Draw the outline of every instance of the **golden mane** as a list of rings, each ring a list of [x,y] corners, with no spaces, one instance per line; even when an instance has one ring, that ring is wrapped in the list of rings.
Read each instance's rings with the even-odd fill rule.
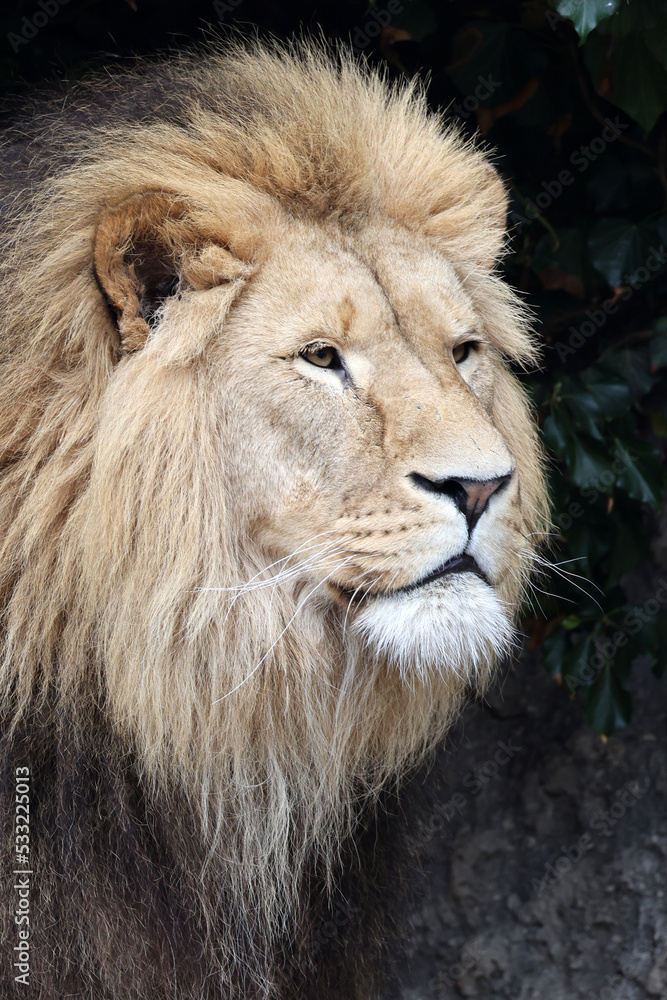
[[[489,270],[502,245],[506,202],[502,186],[484,154],[429,113],[418,85],[393,87],[343,54],[334,59],[314,47],[302,46],[296,55],[277,49],[242,47],[187,57],[79,85],[65,114],[47,107],[25,139],[12,132],[5,152],[19,177],[2,194],[6,233],[2,247],[2,362],[0,370],[0,592],[3,610],[1,679],[7,695],[5,723],[16,728],[30,713],[92,703],[101,704],[154,796],[180,803],[200,829],[211,872],[223,875],[238,912],[255,912],[266,941],[274,939],[297,906],[301,872],[313,855],[330,872],[360,806],[431,747],[450,722],[468,682],[453,675],[409,685],[377,659],[355,670],[363,651],[352,635],[341,649],[327,603],[295,582],[271,588],[247,585],[263,566],[240,516],[252,498],[221,491],[218,444],[235,426],[220,427],[206,374],[208,342],[260,260],[278,214],[333,221],[351,228],[368,216],[383,217],[426,235],[447,253],[489,324],[489,336],[506,357],[526,363],[536,352],[519,302]],[[92,252],[101,217],[139,192],[188,202],[189,219],[205,230],[226,217],[225,245],[243,262],[225,301],[202,292],[198,328],[160,354],[148,344],[134,357],[132,374],[119,382],[116,370],[127,346],[97,281]],[[519,454],[527,529],[541,531],[546,504],[533,432],[509,389],[506,425]],[[484,683],[489,664],[481,662],[478,683]]]

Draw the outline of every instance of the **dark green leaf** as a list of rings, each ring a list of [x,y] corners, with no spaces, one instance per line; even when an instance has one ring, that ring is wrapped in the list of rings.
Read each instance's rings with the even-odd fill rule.
[[[614,469],[622,468],[617,477],[617,486],[625,491],[630,497],[650,505],[657,509],[660,505],[662,492],[664,487],[664,473],[661,453],[653,445],[635,440],[625,443],[614,437],[616,455]]]
[[[621,218],[608,218],[597,223],[590,235],[588,242],[592,262],[597,270],[611,286],[627,285],[634,281],[637,269],[645,266],[656,239],[654,230],[650,226],[633,223]]]
[[[614,677],[622,684],[626,684],[629,679],[633,662],[644,653],[644,649],[638,649],[634,643],[626,637],[625,642],[622,637],[619,645],[618,641],[619,632],[611,633],[604,641],[614,651],[611,658]]]
[[[616,376],[616,385],[622,385],[627,391],[625,403],[621,403],[620,394],[614,390],[618,404],[616,412],[608,411],[608,416],[621,416],[627,411],[630,401],[630,396],[635,401],[639,400],[648,394],[656,381],[650,370],[649,356],[646,349],[634,350],[620,350],[611,352],[595,367],[596,376],[602,383],[601,389],[605,394],[609,394],[603,382],[609,372]],[[592,385],[593,391],[598,391]]]
[[[557,629],[543,641],[541,645],[542,665],[552,676],[560,675],[563,673],[563,669],[566,653],[569,647],[569,638],[566,632],[561,629]]]
[[[581,487],[594,484],[604,493],[609,493],[614,479],[607,486],[603,473],[609,473],[611,463],[608,455],[592,442],[586,441],[583,437],[571,443],[568,460],[570,468],[570,476],[573,482]]]
[[[649,31],[644,34],[645,40],[653,55],[663,68],[667,69],[667,19],[664,15],[664,8],[661,9],[661,16]]]
[[[601,371],[589,372],[591,373],[582,373],[582,381],[587,382],[590,396],[595,402],[602,416],[609,419],[627,415],[632,403],[632,385],[618,380],[614,380]]]
[[[593,395],[581,390],[576,394],[572,393],[564,397],[563,402],[570,415],[572,424],[575,430],[579,432],[584,431],[599,441],[605,440],[602,430],[604,417],[596,400]]]
[[[549,448],[560,458],[565,458],[569,442],[567,431],[568,429],[567,424],[563,422],[562,415],[556,413],[545,418],[542,428],[543,437]]]
[[[616,677],[611,666],[606,666],[603,670],[590,689],[585,708],[585,713],[593,729],[599,733],[609,735],[627,726],[632,712],[632,697],[622,686]]]
[[[624,574],[631,570],[648,555],[648,549],[645,532],[642,527],[628,524],[625,517],[621,518],[614,517],[612,521],[612,540],[609,546],[611,556],[608,573],[608,583],[617,583]]]
[[[576,572],[582,576],[589,577],[598,575],[600,562],[608,553],[608,541],[599,530],[592,530],[591,524],[583,517],[575,520],[566,534],[568,542],[568,553],[570,557],[576,558],[577,562],[571,565],[576,567]],[[583,595],[571,584],[567,596],[577,601],[582,601]],[[589,512],[593,511],[593,517],[600,508],[597,504],[589,508],[584,506],[585,515],[591,516]],[[586,590],[593,595],[597,593],[592,585],[581,583]],[[582,505],[586,498],[582,496]],[[605,516],[603,511],[600,516]]]
[[[614,375],[593,367],[575,376],[565,377],[561,381],[560,398],[569,416],[568,424],[571,436],[576,436],[577,432],[584,431],[600,442],[604,440],[605,421],[610,418],[620,416],[627,412],[632,398],[629,386],[625,380]],[[561,420],[565,423],[567,418],[562,415]]]
[[[600,22],[614,14],[619,6],[620,0],[556,0],[554,6],[560,15],[572,21],[579,37],[581,45],[585,41],[589,33],[595,29]]]
[[[661,317],[656,323],[655,332],[651,340],[649,349],[650,355],[650,363],[655,368],[661,368],[667,366],[667,317]]]
[[[664,21],[664,0],[626,0],[625,4],[621,3],[616,14],[603,24],[602,31],[618,37],[623,37],[635,33],[641,33],[645,37],[655,32]]]
[[[647,131],[652,129],[658,118],[667,107],[667,72],[658,60],[642,35],[633,33],[620,40],[613,56],[614,78],[612,98],[615,104],[625,111]]]
[[[639,646],[636,655],[650,651],[654,657],[653,671],[660,677],[667,666],[667,610],[664,606],[667,602],[667,582],[663,579],[654,598],[650,598],[644,605],[636,606],[631,609],[628,621],[633,623],[634,628],[642,627],[635,637]]]
[[[565,684],[569,691],[573,692],[582,687],[588,687],[596,680],[600,668],[594,657],[597,652],[596,638],[599,631],[598,626],[581,641],[575,645],[571,645],[566,649],[562,672]]]

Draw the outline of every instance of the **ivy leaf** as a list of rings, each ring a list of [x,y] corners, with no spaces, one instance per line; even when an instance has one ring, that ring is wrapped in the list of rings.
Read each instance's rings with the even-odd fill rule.
[[[644,653],[648,650],[653,654],[654,658],[652,669],[656,676],[661,677],[667,666],[667,611],[664,607],[653,613],[646,607],[635,608],[635,619],[639,618],[642,622],[640,653]],[[667,600],[667,585],[663,579],[654,599],[664,604]]]
[[[609,735],[627,726],[632,713],[632,695],[624,689],[614,673],[612,668],[609,664],[603,670],[590,689],[585,708],[586,717],[594,730],[603,735]]]
[[[637,657],[643,654],[644,650],[635,646],[632,642],[619,645],[614,643],[613,636],[608,639],[614,647],[614,651],[611,665],[614,676],[621,685],[626,684],[630,676],[632,666]]]
[[[635,273],[640,267],[644,267],[650,255],[655,236],[654,230],[650,226],[630,222],[621,218],[607,218],[596,224],[590,235],[588,243],[593,265],[612,287],[629,284],[635,280]]]
[[[554,6],[561,16],[572,21],[579,37],[579,45],[583,44],[591,31],[595,29],[599,23],[616,12],[621,0],[557,0]]]
[[[584,296],[584,277],[586,276],[587,250],[584,236],[580,229],[566,228],[558,231],[558,247],[554,249],[553,238],[549,233],[537,243],[532,259],[532,268],[538,275],[543,286],[547,289],[552,290],[561,288],[570,294],[580,297]]]
[[[630,524],[623,518],[619,523],[616,519],[613,523],[613,541],[609,547],[611,558],[608,573],[608,583],[618,583],[623,575],[638,565],[648,554],[648,546],[643,532],[634,525]]]
[[[577,437],[578,432],[584,431],[598,441],[605,441],[604,428],[606,419],[626,414],[632,400],[629,386],[622,380],[593,367],[575,376],[562,378],[560,397],[563,405],[571,417],[570,437]]]
[[[621,403],[621,395],[615,387],[613,391],[619,407],[614,413],[609,412],[610,416],[622,416],[627,410],[631,401],[637,401],[647,395],[657,380],[651,373],[648,353],[645,349],[639,350],[626,349],[614,351],[607,355],[596,368],[596,377],[601,377],[604,381],[605,373],[609,372],[617,377],[616,386],[623,386],[627,391],[625,400]],[[604,392],[609,396],[609,390],[605,387]],[[598,391],[596,387],[592,387],[594,392]]]
[[[545,638],[541,644],[542,664],[545,669],[553,676],[561,675],[563,673],[565,657],[569,648],[569,638],[567,633],[560,628]]]
[[[650,361],[652,368],[657,369],[667,366],[667,317],[661,317],[656,323],[654,336],[652,337],[649,348]]]
[[[606,363],[606,371],[604,365],[597,365],[583,371],[579,376],[579,383],[582,387],[582,393],[589,393],[603,416],[609,418],[620,416],[626,413],[632,401],[631,387],[626,379],[623,369],[619,370],[614,363],[613,356],[609,355],[612,361]]]
[[[611,482],[607,488],[602,487],[600,477],[610,469],[610,460],[606,453],[592,442],[588,442],[582,437],[572,443],[569,451],[568,462],[570,469],[570,477],[577,486],[587,486],[593,483],[601,484],[601,492],[610,492]]]
[[[661,9],[658,20],[644,36],[646,43],[659,63],[667,70],[667,21],[664,15],[664,10]]]
[[[562,671],[566,687],[572,693],[580,687],[589,687],[595,680],[597,676],[597,670],[591,661],[597,651],[596,644],[596,637],[599,632],[599,626],[596,626],[582,641],[566,650]]]
[[[565,404],[571,415],[574,426],[579,432],[583,431],[599,441],[604,441],[604,436],[601,429],[603,417],[596,399],[583,390],[577,393],[571,393],[563,398]]]
[[[576,572],[584,577],[591,577],[597,575],[600,562],[607,554],[607,541],[602,535],[591,529],[590,521],[576,519],[567,532],[568,550],[571,557],[576,558]],[[577,601],[583,600],[582,593],[571,587],[570,597],[576,596]],[[595,594],[595,588],[589,586],[588,590]]]
[[[625,491],[630,497],[650,505],[657,510],[660,506],[664,480],[662,457],[658,449],[648,443],[635,440],[627,447],[618,438],[614,438],[616,457],[615,461],[621,463],[623,470],[618,474],[617,486]]]
[[[641,34],[633,33],[620,40],[613,57],[614,79],[612,97],[614,103],[624,110],[648,132],[652,129],[660,115],[667,107],[667,73]]]
[[[664,0],[643,0],[639,2],[629,1],[620,5],[618,11],[610,20],[605,23],[603,30],[605,34],[611,34],[617,37],[623,37],[632,33],[642,33],[645,37],[655,32],[664,21]]]
[[[568,435],[568,424],[562,420],[562,414],[557,412],[547,416],[544,421],[542,428],[542,434],[547,445],[559,458],[564,459],[566,455],[570,439]]]

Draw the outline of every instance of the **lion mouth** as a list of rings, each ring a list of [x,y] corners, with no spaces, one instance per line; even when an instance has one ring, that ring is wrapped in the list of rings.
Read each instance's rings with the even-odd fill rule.
[[[389,591],[372,593],[352,590],[342,587],[336,588],[343,599],[355,605],[360,604],[362,600],[372,597],[392,597],[411,592],[437,580],[451,575],[465,573],[472,573],[482,579],[487,585],[491,586],[490,581],[474,558],[464,553],[451,558],[423,577],[401,587]]]
[[[451,558],[425,576],[390,593],[394,594],[409,592],[426,585],[445,576],[469,572],[478,576],[489,586],[490,582],[473,557],[465,553]]]

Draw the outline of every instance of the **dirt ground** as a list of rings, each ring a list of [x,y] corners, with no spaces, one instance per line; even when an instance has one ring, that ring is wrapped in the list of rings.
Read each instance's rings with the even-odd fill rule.
[[[531,656],[526,656],[511,667],[489,699],[492,712],[470,705],[421,787],[408,790],[402,807],[409,815],[412,799],[427,788],[433,807],[413,828],[413,845],[426,867],[428,888],[412,916],[408,960],[401,1000],[443,1000],[450,997],[472,997],[484,1000],[667,1000],[667,678],[659,682],[640,660],[635,664],[631,686],[636,704],[631,727],[605,742],[590,730],[579,709]],[[656,561],[627,583],[631,601],[645,601],[658,591],[660,578],[667,581],[667,532],[655,547]]]

